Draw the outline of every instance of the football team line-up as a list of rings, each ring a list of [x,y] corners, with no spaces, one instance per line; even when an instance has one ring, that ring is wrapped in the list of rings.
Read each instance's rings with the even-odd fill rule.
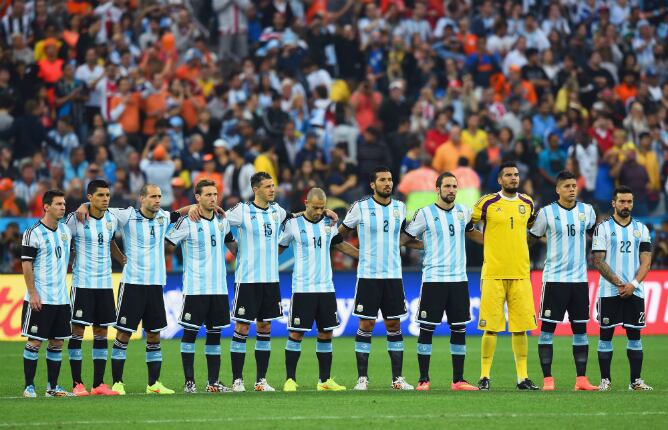
[[[645,325],[643,281],[651,266],[651,243],[647,227],[631,217],[634,196],[629,188],[619,186],[612,195],[613,216],[597,225],[593,207],[577,200],[576,177],[568,171],[560,172],[555,189],[560,199],[536,212],[532,198],[517,191],[521,179],[514,163],[503,163],[498,173],[499,192],[483,196],[471,209],[456,203],[457,180],[450,172],[440,175],[435,185],[436,203],[419,209],[408,225],[404,203],[392,198],[393,179],[388,168],[377,167],[369,179],[373,195],[355,202],[337,228],[337,215],[326,209],[326,194],[317,187],[308,192],[305,212],[292,215],[275,203],[275,185],[268,173],[258,172],[250,179],[255,199],[224,211],[219,207],[216,183],[205,179],[195,184],[196,204],[169,214],[160,208],[161,190],[153,184],[142,187],[139,208],[109,208],[110,192],[108,183],[95,179],[86,188],[89,202],[65,218],[65,193],[54,189],[43,194],[45,216],[23,234],[22,263],[27,290],[22,317],[22,335],[28,338],[24,351],[25,397],[37,397],[34,379],[42,342],[46,342],[47,396],[125,395],[123,373],[129,339],[141,323],[146,334],[147,394],[174,394],[160,382],[162,355],[159,334],[167,325],[162,289],[166,282],[164,248],[181,246],[184,258],[181,351],[186,393],[197,393],[194,372],[196,334],[203,324],[206,328],[205,355],[208,369],[206,393],[246,391],[242,376],[250,324],[256,324],[255,358],[257,370],[254,391],[275,391],[265,379],[271,352],[271,321],[283,317],[279,287],[278,255],[292,244],[295,254],[285,356],[286,376],[282,391],[297,391],[296,372],[304,333],[317,326],[318,391],[346,390],[331,378],[332,332],[339,324],[330,257],[331,248],[359,259],[353,314],[360,319],[355,344],[358,379],[354,390],[367,390],[372,333],[380,310],[385,323],[394,390],[414,390],[402,375],[404,344],[399,319],[407,314],[402,278],[400,246],[425,250],[417,322],[421,325],[416,349],[420,375],[416,390],[430,390],[429,370],[433,332],[446,315],[451,332],[452,390],[491,390],[490,375],[498,334],[506,329],[506,303],[519,390],[540,390],[527,375],[528,340],[526,332],[537,327],[529,270],[529,247],[544,236],[547,246],[539,319],[543,321],[537,348],[544,379],[542,390],[555,390],[551,369],[555,328],[568,313],[573,334],[572,347],[576,370],[575,390],[606,391],[611,389],[612,336],[617,325],[626,329],[631,390],[652,390],[641,378],[643,351],[640,334]],[[471,321],[466,265],[465,238],[484,245],[479,326],[482,331],[480,379],[475,386],[464,379],[467,323]],[[600,275],[597,304],[600,339],[597,349],[601,380],[597,387],[585,377],[589,350],[586,329],[589,313],[586,248],[588,235],[592,236],[593,261]],[[220,383],[221,329],[235,322],[230,348],[232,386]],[[94,336],[92,354],[94,373],[90,392],[82,379],[82,340],[86,326],[91,326]],[[235,286],[230,310],[223,245],[236,256]],[[65,338],[73,381],[71,392],[57,384]],[[112,292],[111,258],[124,264],[117,305]],[[118,329],[111,351],[112,387],[104,384],[108,355],[107,327]],[[72,287],[68,296],[66,278],[71,248],[74,252]],[[352,229],[357,229],[359,249],[344,240]],[[122,232],[124,251],[119,250],[113,239],[116,232]],[[238,241],[230,234],[230,227],[238,227]]]

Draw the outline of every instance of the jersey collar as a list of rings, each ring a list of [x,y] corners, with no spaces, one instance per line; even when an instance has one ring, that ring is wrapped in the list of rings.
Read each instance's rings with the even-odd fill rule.
[[[391,197],[390,200],[387,204],[385,204],[378,202],[372,195],[371,199],[377,204],[384,207],[389,207],[392,203],[393,199]]]
[[[624,225],[623,225],[617,221],[614,217],[615,216],[611,216],[612,221],[616,224],[623,228],[627,228],[629,226],[633,223],[633,218],[631,217],[629,217],[629,221],[628,224]]]
[[[576,199],[575,205],[573,207],[569,208],[567,208],[559,203],[558,199],[557,201],[554,202],[561,208],[567,211],[570,211],[576,208],[579,202]]]
[[[516,193],[516,196],[512,198],[510,198],[506,196],[500,191],[497,194],[503,199],[509,201],[513,201],[518,199],[519,197],[519,193],[520,192]]]

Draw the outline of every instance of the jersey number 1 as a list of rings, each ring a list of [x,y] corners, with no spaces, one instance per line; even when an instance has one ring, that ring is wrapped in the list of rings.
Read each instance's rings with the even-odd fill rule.
[[[513,229],[514,229],[514,217],[511,216],[510,219],[510,228]]]

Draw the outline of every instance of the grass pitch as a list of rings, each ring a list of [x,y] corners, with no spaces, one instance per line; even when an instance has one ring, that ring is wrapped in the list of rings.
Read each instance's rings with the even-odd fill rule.
[[[317,369],[314,337],[305,339],[297,373],[299,393],[280,393],[285,376],[284,353],[285,338],[274,338],[268,381],[280,392],[181,395],[183,381],[178,340],[163,342],[162,383],[178,392],[173,396],[145,396],[146,372],[143,342],[131,342],[125,368],[127,397],[97,398],[23,399],[22,342],[0,343],[0,428],[115,429],[143,428],[164,429],[223,427],[250,429],[299,428],[327,429],[380,428],[387,429],[464,427],[479,428],[521,428],[620,429],[630,427],[668,428],[668,379],[665,372],[665,358],[668,354],[668,338],[663,336],[645,337],[644,379],[656,389],[652,392],[628,392],[628,366],[625,337],[614,338],[613,392],[601,393],[573,392],[574,368],[569,337],[555,337],[555,361],[553,367],[557,388],[555,392],[516,392],[510,337],[504,336],[499,339],[493,368],[491,392],[451,392],[449,388],[451,373],[448,337],[435,337],[431,368],[432,392],[394,392],[390,390],[390,366],[383,338],[375,337],[370,362],[370,392],[315,392]],[[351,389],[357,379],[352,338],[334,339],[334,356],[332,374],[338,382]],[[465,377],[473,384],[478,381],[480,337],[468,337]],[[407,337],[403,374],[411,384],[417,384],[418,372],[414,337]],[[537,385],[542,385],[535,338],[530,338],[529,363],[530,376]],[[196,374],[200,391],[204,389],[206,370],[202,339],[197,341]],[[249,341],[245,372],[246,389],[252,389],[255,373],[253,342]],[[599,380],[595,338],[590,338],[590,356],[588,374],[591,382],[597,384]],[[83,376],[89,388],[92,377],[91,342],[84,342]],[[226,384],[230,384],[229,340],[224,338],[221,377]],[[37,393],[42,396],[46,381],[45,358],[42,350],[36,380]],[[70,372],[65,349],[60,384],[70,389]],[[111,382],[109,365],[105,381]]]

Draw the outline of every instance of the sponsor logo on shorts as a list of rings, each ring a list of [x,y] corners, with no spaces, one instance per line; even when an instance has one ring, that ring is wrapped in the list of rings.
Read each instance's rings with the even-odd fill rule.
[[[301,321],[299,317],[295,317],[293,320],[294,324],[296,325],[300,325]]]
[[[422,318],[426,318],[427,316],[427,312],[425,311],[421,311],[420,313],[420,317]]]
[[[119,321],[120,321],[121,324],[126,324],[127,320],[126,317],[122,316],[124,317],[121,317]]]
[[[245,315],[246,312],[244,307],[239,307],[237,313],[242,316]]]
[[[38,326],[34,325],[30,327],[32,328],[30,329],[31,333],[37,333],[38,331]]]
[[[335,310],[334,314],[335,314],[336,323],[339,324],[340,322],[339,317],[337,312]]]
[[[482,321],[481,319],[479,323],[480,327],[485,327],[486,325],[486,320],[483,319]]]
[[[362,304],[358,304],[356,307],[356,311],[358,312],[362,312],[364,308]]]
[[[185,321],[190,321],[191,319],[191,314],[189,313],[185,313],[184,318]]]
[[[552,310],[549,309],[545,310],[544,314],[546,317],[550,317],[551,315],[551,311]]]
[[[81,317],[83,316],[83,311],[82,309],[78,309],[77,311],[76,309],[75,316],[80,318]]]
[[[609,318],[605,317],[607,318],[603,318],[602,320],[603,324],[607,324],[605,325],[609,324]]]

